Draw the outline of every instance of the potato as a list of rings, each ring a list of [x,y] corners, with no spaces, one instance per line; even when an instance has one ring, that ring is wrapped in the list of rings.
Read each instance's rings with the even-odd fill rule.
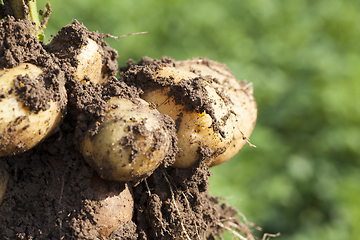
[[[105,119],[101,124],[97,133],[93,136],[85,135],[81,145],[81,152],[84,157],[95,170],[105,179],[123,181],[130,181],[151,174],[161,163],[166,156],[171,145],[171,137],[163,122],[163,115],[156,110],[151,108],[149,104],[141,99],[128,100],[116,97],[112,97],[109,101],[110,109],[106,114]]]
[[[118,188],[114,189],[109,189],[109,185],[107,181],[102,179],[96,172],[91,180],[91,187],[95,195],[95,199],[94,204],[96,207],[95,211],[92,215],[93,219],[95,223],[94,229],[98,230],[99,238],[107,237],[116,229],[132,219],[133,213],[134,204],[134,200],[128,183],[124,183],[125,188],[119,190]]]
[[[199,76],[206,77],[208,76],[215,80],[215,82],[223,86],[227,86],[230,89],[235,82],[235,87],[239,81],[235,79],[232,72],[227,68],[225,64],[210,60],[206,58],[194,58],[190,59],[181,61],[176,61],[176,68],[191,72]]]
[[[73,47],[67,46],[67,42],[64,40],[58,40],[56,37],[47,47],[50,52],[54,52],[59,58],[70,59],[76,62],[76,66],[74,70],[73,74],[76,80],[83,81],[90,81],[94,83],[103,83],[106,79],[102,71],[103,66],[100,46],[93,40],[88,37],[81,43],[77,43],[83,45],[77,46],[78,49],[74,50]]]
[[[233,138],[233,122],[234,116],[230,113],[228,108],[225,103],[208,82],[203,79],[199,79],[198,75],[172,67],[166,66],[157,70],[154,76],[160,87],[143,89],[145,93],[140,96],[147,101],[155,104],[158,111],[171,117],[177,125],[178,147],[182,150],[177,154],[173,167],[180,168],[188,168],[202,157],[210,164],[216,156],[225,151],[230,144]],[[181,95],[183,96],[176,96],[176,90],[172,91],[168,83],[173,87],[179,86],[183,84],[192,84],[197,79],[204,86],[205,98],[198,101],[209,101],[204,105],[207,105],[209,111],[199,110],[189,108],[185,103],[191,96]],[[161,86],[162,82],[166,87]]]
[[[230,70],[223,64],[203,58],[197,58],[199,59],[194,59],[176,62],[177,68],[186,70],[204,78],[209,77],[215,81],[211,85],[219,93],[230,100],[227,104],[236,117],[233,131],[234,133],[234,138],[229,148],[212,162],[211,167],[222,163],[230,159],[237,154],[249,139],[255,125],[257,117],[257,106],[253,94],[252,85],[244,81],[240,82],[235,78]]]
[[[0,163],[0,208],[3,203],[3,198],[6,192],[9,178],[9,175],[5,168],[6,165]]]
[[[75,79],[81,81],[102,84],[111,76],[116,75],[118,66],[117,61],[118,54],[115,50],[109,47],[107,43],[102,40],[102,35],[96,32],[89,32],[87,28],[82,24],[75,20],[74,21],[61,29],[46,47],[47,51],[54,53],[59,58],[70,63],[73,68],[74,66],[73,74]]]
[[[86,78],[91,80],[93,83],[97,83],[102,84],[107,78],[103,78],[102,69],[102,58],[100,52],[100,48],[98,44],[93,40],[87,37],[87,44],[81,47],[81,51],[80,54],[76,55],[75,58],[78,62],[78,66],[75,70],[74,75],[77,80],[82,81]]]
[[[40,68],[30,63],[23,63],[16,67],[9,69],[0,70],[0,157],[3,156],[11,155],[23,152],[33,147],[52,132],[55,127],[57,127],[63,115],[62,110],[56,102],[50,101],[49,103],[50,107],[46,111],[32,112],[24,104],[20,98],[13,89],[14,85],[14,80],[20,75],[24,76],[27,75],[31,78],[35,79],[44,71]],[[65,94],[65,87],[62,94]]]

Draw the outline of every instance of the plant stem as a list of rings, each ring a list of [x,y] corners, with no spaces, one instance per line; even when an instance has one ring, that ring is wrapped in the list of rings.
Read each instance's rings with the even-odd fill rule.
[[[44,33],[40,23],[39,17],[36,4],[36,0],[29,0],[28,3],[30,19],[35,23],[35,36],[38,36],[39,41],[43,41],[44,37]],[[34,33],[33,34],[34,36]]]
[[[18,19],[23,19],[25,16],[25,10],[23,6],[23,1],[21,0],[10,0],[10,4],[14,14],[14,17]]]
[[[29,30],[31,34],[39,39],[39,41],[43,41],[44,39],[44,30],[46,26],[46,24],[52,11],[50,7],[50,3],[48,1],[47,3],[44,11],[41,11],[41,15],[42,19],[40,23],[40,20],[39,15],[37,10],[36,1],[37,0],[5,0],[3,1],[9,2],[15,18],[19,19],[23,19],[27,20],[29,26]],[[35,26],[32,24],[35,23]]]

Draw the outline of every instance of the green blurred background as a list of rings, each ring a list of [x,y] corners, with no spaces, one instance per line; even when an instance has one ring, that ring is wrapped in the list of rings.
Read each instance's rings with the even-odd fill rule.
[[[123,66],[130,57],[137,62],[144,55],[157,59],[165,55],[178,60],[201,56],[225,63],[239,80],[253,81],[259,111],[257,124],[250,140],[257,148],[246,147],[231,161],[213,168],[210,189],[213,195],[224,196],[226,201],[240,210],[251,221],[262,227],[264,232],[274,233],[281,232],[281,240],[337,239],[360,239],[360,96],[360,1],[324,0],[311,1],[307,0],[282,1],[278,0],[200,0],[196,1],[184,0],[112,0],[108,1],[92,0],[52,0],[53,11],[46,31],[47,40],[63,26],[76,19],[85,24],[90,30],[117,35],[146,31],[150,33],[107,41],[120,53],[119,64]],[[44,6],[46,1],[38,0],[38,6]],[[225,239],[232,239],[231,235],[227,234]]]

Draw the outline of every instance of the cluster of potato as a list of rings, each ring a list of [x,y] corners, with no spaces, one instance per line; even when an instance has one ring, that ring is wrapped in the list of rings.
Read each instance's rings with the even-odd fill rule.
[[[123,98],[119,96],[112,96],[106,99],[108,107],[102,119],[93,124],[97,126],[96,134],[84,134],[78,148],[84,158],[97,172],[104,179],[120,181],[129,181],[138,180],[148,176],[172,154],[176,156],[170,165],[176,168],[188,168],[200,161],[209,166],[215,166],[232,158],[247,142],[255,124],[257,112],[251,84],[237,81],[231,72],[222,64],[203,58],[198,58],[169,64],[160,64],[147,74],[133,75],[134,80],[129,79],[126,71],[118,81],[124,81],[139,88],[141,93],[138,98]],[[60,125],[66,111],[65,107],[50,99],[46,109],[32,111],[29,107],[26,98],[20,96],[14,89],[22,84],[21,77],[29,78],[36,82],[42,81],[39,76],[46,73],[43,68],[27,62],[14,67],[0,70],[0,157],[23,153],[37,145]],[[101,52],[104,48],[90,37],[83,41],[83,45],[75,55],[65,51],[61,52],[61,43],[55,41],[49,44],[60,44],[57,57],[70,58],[78,63],[72,72],[73,78],[85,84],[101,85],[106,83],[110,76],[104,72],[105,67]],[[114,215],[124,198],[118,194],[110,200],[102,200],[104,206],[97,216],[101,228],[100,235],[107,237],[116,226],[132,219],[132,210],[119,215]],[[0,205],[5,192],[9,176],[4,166],[0,171]],[[100,177],[95,177],[93,181],[94,191],[101,195],[107,191]],[[133,209],[130,190],[124,190],[128,204],[126,208]],[[144,71],[149,67],[144,63],[132,66],[141,72],[141,67]],[[136,82],[152,82],[151,87],[142,87]],[[63,85],[59,94],[66,98],[67,91]],[[177,137],[177,148],[173,147]],[[132,71],[131,66],[127,71]]]

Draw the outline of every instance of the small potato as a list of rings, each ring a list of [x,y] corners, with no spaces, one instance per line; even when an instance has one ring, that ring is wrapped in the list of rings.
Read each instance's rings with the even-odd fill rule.
[[[176,122],[178,141],[178,146],[181,152],[176,155],[175,163],[171,166],[178,168],[188,168],[202,157],[208,161],[208,166],[215,157],[226,150],[229,146],[233,138],[233,117],[225,103],[210,84],[203,79],[199,79],[198,75],[172,67],[162,67],[156,71],[154,76],[160,87],[144,89],[144,93],[140,97],[149,102],[153,102],[161,113],[169,115]],[[200,101],[207,101],[206,105],[208,111],[191,109],[184,103],[192,97],[199,97],[196,92],[190,93],[194,96],[180,95],[176,95],[177,92],[170,89],[179,86],[191,85],[199,80],[199,84],[204,87],[201,94],[205,94],[202,99],[198,100],[200,105]],[[196,105],[197,99],[192,102]]]
[[[234,138],[229,148],[212,162],[211,166],[217,165],[229,160],[236,155],[249,139],[255,125],[257,117],[257,106],[253,94],[252,85],[244,81],[240,82],[235,78],[230,70],[223,64],[204,58],[197,58],[199,59],[194,59],[176,62],[177,68],[186,70],[204,78],[209,77],[214,80],[211,84],[213,88],[225,98],[228,98],[227,104],[235,116],[235,120],[233,132],[234,132]]]
[[[63,115],[62,110],[56,102],[50,101],[49,103],[50,107],[45,111],[41,110],[37,113],[29,111],[29,108],[24,106],[23,102],[12,88],[14,87],[14,79],[20,75],[24,76],[27,75],[31,78],[35,79],[42,73],[42,69],[30,63],[24,63],[16,67],[9,69],[0,70],[0,157],[24,152],[33,147],[52,132],[55,127],[57,127]],[[63,88],[63,93],[65,96],[65,88]]]
[[[95,207],[95,211],[92,215],[95,224],[94,228],[98,231],[98,236],[101,240],[103,237],[107,237],[116,229],[132,219],[133,213],[134,204],[134,200],[128,183],[124,183],[125,188],[120,190],[118,189],[109,189],[108,182],[95,173],[91,181],[91,187],[95,195],[95,199],[92,205],[96,206]]]
[[[90,81],[94,83],[103,83],[107,79],[102,72],[103,65],[102,60],[101,50],[99,45],[93,40],[88,37],[81,43],[77,43],[83,45],[77,46],[76,50],[72,49],[75,47],[66,47],[67,41],[57,38],[54,39],[47,47],[50,52],[54,52],[57,56],[57,57],[65,59],[69,58],[76,62],[76,67],[73,73],[76,80],[83,81]]]
[[[95,170],[105,179],[123,181],[130,181],[151,174],[161,163],[167,155],[171,144],[171,137],[163,121],[163,115],[156,110],[151,108],[149,104],[141,99],[128,100],[116,97],[112,97],[108,102],[110,109],[106,114],[104,122],[102,122],[97,133],[93,136],[85,135],[81,145],[81,152],[84,157]]]
[[[102,59],[99,45],[93,40],[87,37],[87,44],[81,47],[81,53],[75,56],[78,62],[78,66],[75,70],[74,75],[77,80],[82,81],[86,78],[91,80],[93,83],[97,83],[101,84],[107,79],[103,77],[102,70]]]
[[[45,46],[48,51],[55,54],[59,58],[70,64],[73,68],[73,74],[75,79],[84,82],[91,82],[97,84],[102,84],[111,76],[116,75],[118,66],[117,61],[118,56],[117,51],[109,47],[109,46],[106,42],[102,40],[103,36],[96,32],[89,32],[87,28],[76,20],[75,19],[72,23],[65,26],[55,35],[50,43]]]

